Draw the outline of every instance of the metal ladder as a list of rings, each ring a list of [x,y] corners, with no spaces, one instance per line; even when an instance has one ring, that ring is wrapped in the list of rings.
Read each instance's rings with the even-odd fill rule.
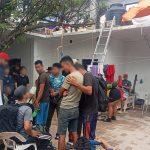
[[[111,23],[110,27],[106,28],[105,26],[107,22],[107,21],[103,24],[101,29],[100,32],[99,37],[97,42],[96,47],[94,51],[93,58],[92,56],[91,66],[95,65],[94,64],[94,63],[98,63],[99,64],[104,65],[105,60],[107,53],[108,50],[107,49],[110,39],[110,38],[112,31],[113,28],[115,24],[115,16],[112,21],[109,21],[110,25]],[[103,51],[102,52],[98,52],[98,50],[100,50],[103,49]],[[95,61],[95,59],[98,59],[98,61]],[[105,42],[102,41],[104,38]]]

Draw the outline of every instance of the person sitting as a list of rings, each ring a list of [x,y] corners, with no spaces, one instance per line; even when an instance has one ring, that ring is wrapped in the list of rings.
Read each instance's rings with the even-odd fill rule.
[[[107,122],[111,122],[111,120],[116,120],[116,115],[118,103],[120,102],[121,97],[121,93],[118,87],[117,86],[117,82],[114,82],[112,85],[112,87],[109,93],[109,97],[108,112],[108,118],[105,120],[103,121]]]
[[[79,137],[75,145],[75,150],[95,150],[95,146],[101,146],[106,150],[113,150],[110,145],[107,141],[101,138],[97,138],[96,140],[90,140],[90,141],[84,137],[80,137],[80,139]]]
[[[33,129],[32,123],[33,119],[32,114],[32,110],[30,106],[30,105],[27,104],[27,101],[29,97],[29,92],[28,92],[26,87],[24,86],[20,86],[15,90],[14,95],[17,100],[17,104],[20,105],[19,108],[17,118],[17,129],[18,133],[20,133],[27,141],[24,143],[21,144],[36,143],[37,145],[38,150],[51,150],[50,145],[50,141],[46,139],[41,139],[40,136],[44,135],[41,132],[34,130]],[[19,143],[21,141],[16,140],[16,142],[18,142]]]

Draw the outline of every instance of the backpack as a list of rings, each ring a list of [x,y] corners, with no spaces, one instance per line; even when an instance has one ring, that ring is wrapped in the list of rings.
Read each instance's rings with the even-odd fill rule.
[[[16,126],[17,128],[17,119],[19,108],[20,107],[24,105],[26,105],[30,107],[28,104],[12,104],[8,105],[4,105],[0,106],[0,132],[17,132]]]
[[[101,79],[97,78],[96,77],[98,84],[98,111],[101,112],[106,112],[108,104],[108,99],[107,94],[105,90],[105,88],[102,88],[101,83]],[[103,82],[104,84],[104,81]]]

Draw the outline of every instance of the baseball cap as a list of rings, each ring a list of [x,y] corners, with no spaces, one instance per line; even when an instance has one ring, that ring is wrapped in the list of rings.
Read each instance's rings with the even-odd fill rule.
[[[28,92],[27,88],[24,86],[22,85],[18,87],[14,92],[14,97],[18,100],[20,100],[23,96],[24,95]]]
[[[9,55],[8,54],[4,52],[0,52],[0,59],[5,59],[3,60],[9,61],[10,59]]]

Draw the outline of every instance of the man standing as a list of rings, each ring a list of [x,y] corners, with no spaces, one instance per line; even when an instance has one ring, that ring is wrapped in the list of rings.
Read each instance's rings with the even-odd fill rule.
[[[45,131],[46,124],[48,116],[49,106],[49,99],[50,95],[49,90],[48,75],[47,74],[44,70],[44,68],[43,64],[41,60],[37,60],[35,63],[35,68],[37,72],[39,75],[39,76],[36,82],[36,89],[37,87],[36,96],[35,106],[38,110],[39,108],[39,111],[36,118],[36,124],[40,127],[40,131]]]
[[[52,120],[55,110],[57,110],[57,114],[58,116],[58,112],[60,104],[59,90],[61,87],[63,83],[65,78],[62,74],[61,71],[61,67],[60,63],[54,63],[52,68],[52,72],[50,76],[49,77],[50,93],[51,94],[49,110],[49,116],[47,122],[47,126],[48,132],[51,125]],[[56,139],[58,139],[58,134],[56,134]]]
[[[74,86],[83,92],[80,102],[79,107],[80,112],[78,126],[78,135],[80,138],[82,126],[83,124],[83,133],[85,137],[91,140],[94,140],[95,138],[95,134],[97,121],[98,111],[98,96],[97,98],[98,92],[98,83],[96,78],[89,72],[87,72],[81,64],[75,64],[75,68],[84,76],[84,80],[83,85],[78,82],[77,81],[74,77],[68,77],[67,80],[69,83],[70,84]]]
[[[4,73],[4,69],[8,64],[9,59],[10,59],[8,54],[4,52],[1,52],[0,55],[0,105],[3,105],[2,97],[3,93],[3,85]]]
[[[60,107],[58,118],[58,129],[59,139],[58,146],[58,150],[64,150],[66,149],[65,144],[65,140],[67,128],[68,129],[70,133],[71,132],[73,136],[73,140],[74,144],[76,143],[77,139],[77,126],[79,114],[79,103],[81,96],[82,92],[78,89],[75,87],[68,84],[67,80],[65,80],[60,90],[60,95],[64,95],[62,94],[66,91],[68,92],[66,96],[64,96],[61,102]],[[78,83],[82,85],[83,83],[83,78],[82,74],[77,71],[74,66],[72,58],[70,56],[66,56],[61,59],[60,63],[65,72],[70,73],[67,77],[72,76],[76,78]]]

